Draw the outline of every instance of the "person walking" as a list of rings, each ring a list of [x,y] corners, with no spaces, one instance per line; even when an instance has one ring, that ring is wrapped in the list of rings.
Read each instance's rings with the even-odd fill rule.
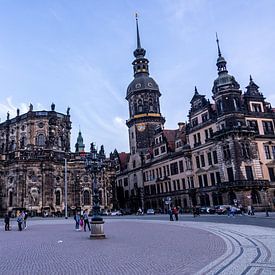
[[[24,228],[25,230],[27,227],[27,223],[28,213],[26,212],[24,212],[23,222]]]
[[[169,207],[168,212],[170,219],[170,221],[174,221],[173,217],[173,213],[171,207],[170,209]]]
[[[179,213],[177,208],[176,205],[173,209],[173,213],[175,217],[175,220],[178,221],[178,215]]]
[[[4,218],[5,226],[5,231],[9,231],[10,229],[10,218],[8,213],[6,213]]]
[[[19,231],[22,231],[23,215],[23,214],[21,211],[17,219],[18,227]]]
[[[88,225],[88,228],[90,232],[91,230],[89,220],[88,213],[86,209],[83,214],[84,222],[84,230],[86,233],[86,225]]]
[[[78,231],[79,231],[79,228],[80,216],[78,212],[77,211],[74,217],[75,223],[75,230]]]

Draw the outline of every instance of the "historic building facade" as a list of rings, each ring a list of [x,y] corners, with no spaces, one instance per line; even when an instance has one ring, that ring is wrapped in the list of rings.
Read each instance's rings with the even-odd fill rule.
[[[275,203],[275,134],[274,130],[275,112],[265,98],[251,77],[245,92],[240,91],[240,86],[233,76],[228,73],[225,60],[221,53],[218,39],[217,38],[218,54],[217,65],[218,75],[213,85],[213,103],[200,94],[196,88],[190,103],[189,119],[187,123],[179,123],[178,130],[164,130],[164,119],[161,114],[159,100],[160,95],[159,88],[155,81],[149,76],[148,61],[145,57],[145,51],[141,46],[137,21],[137,48],[134,52],[134,79],[128,87],[126,99],[128,100],[130,117],[127,123],[129,134],[130,153],[117,153],[117,197],[119,206],[137,210],[140,206],[144,209],[152,208],[164,210],[167,203],[187,208],[194,206],[211,206],[223,204],[241,204],[245,206],[251,205],[259,209],[274,207]]]
[[[51,111],[34,111],[31,104],[27,113],[21,115],[17,109],[17,116],[11,119],[8,113],[6,121],[0,124],[0,215],[7,211],[12,212],[22,209],[28,210],[34,214],[60,214],[64,213],[65,201],[65,158],[67,162],[68,209],[70,214],[77,209],[87,209],[91,210],[92,200],[93,181],[91,173],[85,169],[85,161],[86,157],[89,153],[84,152],[83,138],[80,131],[77,141],[75,154],[70,151],[70,135],[71,125],[69,107],[66,114],[63,114],[55,111],[55,105],[51,104]],[[114,176],[113,161],[105,156],[103,145],[98,153],[104,164],[104,169],[97,175],[97,179],[101,201],[101,208],[112,208],[112,197],[114,181]]]

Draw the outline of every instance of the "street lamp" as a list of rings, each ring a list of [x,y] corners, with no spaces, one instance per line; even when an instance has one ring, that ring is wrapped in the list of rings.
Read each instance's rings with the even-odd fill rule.
[[[102,218],[99,214],[100,210],[99,199],[99,194],[97,186],[97,173],[101,171],[104,167],[102,159],[99,158],[97,151],[95,147],[94,143],[91,143],[90,154],[86,157],[85,168],[88,171],[92,174],[93,182],[92,186],[93,194],[93,216],[91,220],[91,233],[90,238],[95,239],[100,239],[105,238],[105,236],[103,226],[104,222]]]

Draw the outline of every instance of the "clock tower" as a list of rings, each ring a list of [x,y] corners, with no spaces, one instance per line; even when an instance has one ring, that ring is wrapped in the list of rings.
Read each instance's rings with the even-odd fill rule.
[[[137,47],[134,53],[135,59],[132,63],[134,71],[134,80],[128,85],[126,98],[129,104],[129,118],[126,123],[129,129],[129,142],[131,155],[141,155],[147,153],[153,141],[153,137],[156,127],[162,127],[165,121],[160,112],[160,107],[159,98],[161,94],[158,86],[154,79],[149,76],[149,71],[148,60],[145,56],[146,52],[141,46],[139,33],[138,20],[136,16],[137,42]]]

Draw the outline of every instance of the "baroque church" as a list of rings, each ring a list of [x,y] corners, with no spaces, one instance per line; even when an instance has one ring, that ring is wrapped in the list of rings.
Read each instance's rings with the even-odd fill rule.
[[[191,100],[187,123],[178,122],[178,129],[170,130],[164,128],[165,120],[160,111],[160,90],[155,80],[149,76],[149,60],[145,57],[146,51],[141,45],[138,22],[136,17],[137,39],[137,47],[133,54],[135,58],[133,62],[134,78],[128,87],[126,97],[129,107],[129,118],[126,123],[128,125],[130,153],[121,152],[116,154],[116,188],[117,202],[120,208],[130,208],[133,212],[140,208],[145,210],[151,208],[157,209],[162,212],[167,210],[167,204],[181,207],[187,211],[190,207],[198,206],[203,207],[221,205],[252,205],[256,210],[275,209],[275,135],[274,131],[275,111],[265,99],[258,86],[250,76],[248,85],[243,92],[237,81],[227,70],[227,63],[221,52],[218,37],[217,42],[218,51],[217,66],[218,75],[213,84],[212,93],[213,103],[195,88],[194,95]]]
[[[71,152],[70,147],[70,134],[71,130],[70,111],[68,107],[66,114],[60,113],[55,111],[55,104],[51,104],[51,111],[34,111],[31,103],[28,112],[21,115],[18,108],[16,117],[10,119],[10,114],[7,115],[7,120],[0,124],[0,215],[8,212],[15,215],[18,210],[27,210],[33,215],[60,215],[64,214],[65,204],[65,175],[67,175],[67,197],[68,213],[71,214],[76,210],[87,209],[91,211],[92,207],[93,183],[94,181],[93,176],[87,168],[85,162],[90,153],[85,151],[82,135],[80,130],[75,147],[75,152]],[[101,209],[112,209],[113,193],[115,179],[114,162],[112,159],[105,156],[104,148],[102,145],[97,155],[104,165],[104,168],[97,174],[97,186],[99,189],[100,203]],[[65,173],[65,158],[67,165],[67,173]]]

